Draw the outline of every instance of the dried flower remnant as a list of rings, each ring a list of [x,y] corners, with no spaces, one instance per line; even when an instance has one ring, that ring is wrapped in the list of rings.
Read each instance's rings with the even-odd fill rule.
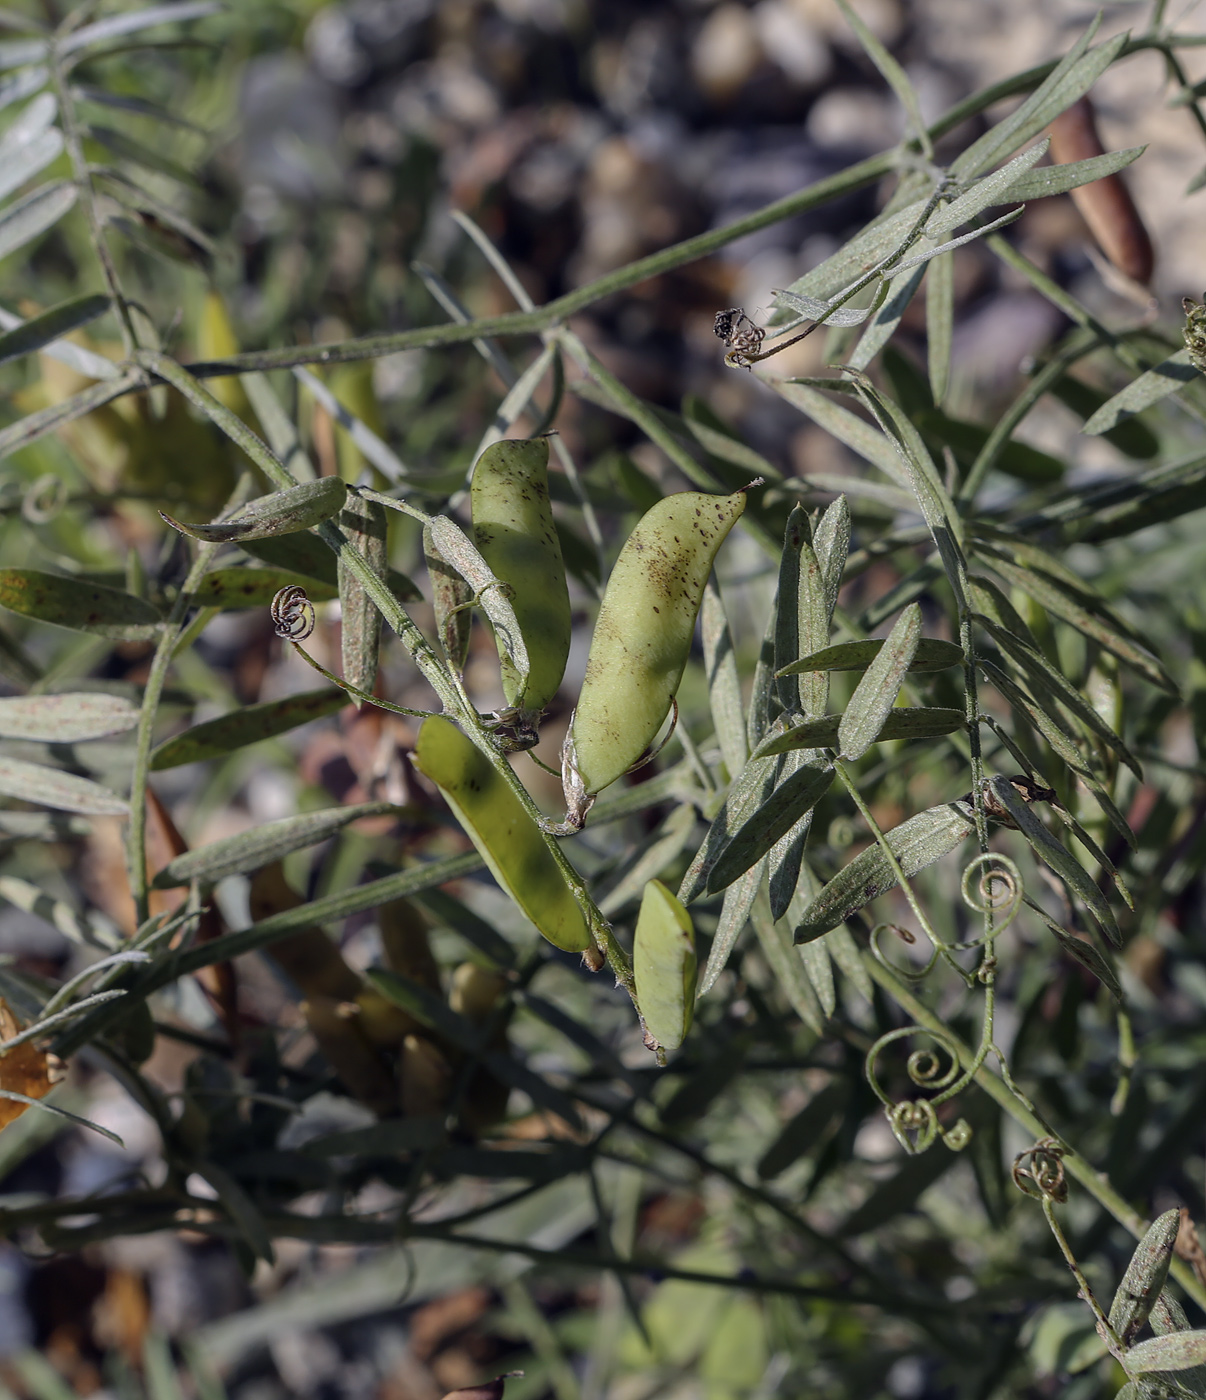
[[[275,596],[271,605],[271,616],[277,636],[291,640],[303,640],[313,633],[316,623],[316,611],[304,588],[299,585],[292,585],[280,590]]]
[[[1048,1199],[1062,1204],[1067,1198],[1067,1184],[1062,1160],[1065,1150],[1054,1137],[1045,1137],[1015,1158],[1011,1175],[1016,1186],[1025,1194],[1041,1199]]]
[[[29,1105],[21,1099],[41,1099],[63,1076],[61,1063],[26,1039],[0,1054],[0,1090],[6,1095],[0,1098],[0,1130],[23,1114]],[[23,1029],[5,1001],[0,997],[0,1042],[8,1042],[20,1034]]]

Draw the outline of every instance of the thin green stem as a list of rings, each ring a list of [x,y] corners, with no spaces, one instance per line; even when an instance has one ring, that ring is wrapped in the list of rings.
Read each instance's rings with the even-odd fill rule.
[[[934,948],[941,949],[949,948],[932,927],[913,890],[909,880],[872,813],[859,791],[858,786],[845,761],[835,756],[833,765],[840,779],[881,848],[920,926]],[[968,975],[957,963],[952,963],[965,979]]]
[[[1124,1350],[1121,1342],[1108,1320],[1071,1249],[1055,1215],[1054,1200],[1045,1193],[1041,1198],[1042,1209],[1050,1229],[1077,1283],[1082,1298],[1094,1314],[1100,1335],[1107,1340],[1112,1354],[1119,1358]]]
[[[146,863],[146,795],[154,728],[159,705],[194,592],[203,579],[220,545],[202,543],[160,635],[145,686],[136,736],[130,799],[130,825],[128,851],[130,885],[135,905],[136,924],[141,925],[148,917],[149,884]],[[246,477],[236,490],[236,499],[248,483]]]

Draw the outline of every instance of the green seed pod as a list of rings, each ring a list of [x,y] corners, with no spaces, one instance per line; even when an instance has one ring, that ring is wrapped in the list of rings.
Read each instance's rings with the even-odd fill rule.
[[[562,874],[539,827],[482,752],[450,720],[434,716],[423,722],[413,756],[416,768],[438,786],[493,875],[546,939],[563,950],[582,952],[591,946],[591,936],[582,910]]]
[[[528,652],[531,666],[524,684],[506,650],[500,647],[503,689],[508,704],[535,718],[557,693],[567,661],[571,636],[571,616],[564,561],[548,495],[548,439],[499,441],[488,447],[476,464],[471,487],[473,531],[477,548],[494,574],[513,589],[512,603]]]
[[[439,642],[447,660],[458,671],[463,670],[468,654],[470,640],[472,587],[444,557],[434,542],[430,525],[425,525],[423,531],[424,554],[432,588],[432,599]]]
[[[637,1000],[645,1030],[645,1040],[651,1049],[676,1049],[685,1038],[692,1022],[696,981],[696,958],[692,920],[684,907],[659,881],[651,880],[646,884],[635,932],[633,956]]]
[[[371,692],[377,677],[382,616],[355,575],[341,561],[338,565],[338,577],[341,606],[341,642],[343,675],[347,682],[361,691]],[[353,489],[348,492],[347,501],[339,517],[339,523],[352,543],[376,575],[384,580],[387,569],[387,525],[385,508],[377,502],[364,499]]]
[[[626,772],[649,746],[669,712],[688,657],[697,614],[717,550],[746,506],[746,492],[740,491],[726,497],[690,492],[667,496],[644,515],[622,549],[607,586],[592,639],[583,687],[563,752],[563,781],[571,821],[579,823],[595,794]]]

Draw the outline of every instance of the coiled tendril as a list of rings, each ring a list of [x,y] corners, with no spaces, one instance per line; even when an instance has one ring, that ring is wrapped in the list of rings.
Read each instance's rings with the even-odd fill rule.
[[[1062,1159],[1065,1150],[1054,1137],[1045,1137],[1015,1158],[1012,1169],[1012,1177],[1016,1186],[1027,1195],[1037,1199],[1063,1203],[1067,1197],[1067,1184]]]
[[[956,1040],[946,1032],[911,1024],[879,1037],[866,1056],[866,1074],[871,1087],[885,1108],[885,1113],[893,1134],[909,1154],[923,1153],[939,1135],[952,1150],[961,1150],[971,1139],[971,1128],[962,1118],[948,1130],[942,1129],[935,1111],[936,1107],[960,1091],[972,1076],[961,1071]],[[909,1055],[906,1066],[910,1081],[922,1088],[939,1091],[930,1098],[893,1102],[881,1085],[876,1073],[876,1060],[889,1044],[916,1035],[928,1036],[940,1049],[918,1048]],[[943,1068],[940,1050],[949,1057],[949,1065]]]
[[[316,624],[316,612],[303,587],[299,585],[291,585],[282,589],[274,596],[271,606],[271,615],[277,636],[290,640],[301,640],[312,634]]]
[[[977,913],[991,916],[991,930],[982,941],[989,941],[1008,926],[1016,916],[1023,903],[1023,881],[1018,867],[1008,856],[995,852],[985,852],[974,858],[964,869],[961,882],[961,895],[966,905]]]

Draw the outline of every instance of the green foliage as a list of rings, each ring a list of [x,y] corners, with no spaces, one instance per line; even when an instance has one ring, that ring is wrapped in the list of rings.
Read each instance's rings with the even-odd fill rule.
[[[285,1240],[382,1247],[350,1293],[364,1309],[394,1301],[404,1252],[415,1299],[478,1280],[497,1286],[542,1386],[573,1396],[580,1345],[599,1387],[628,1370],[709,1396],[873,1394],[894,1359],[924,1351],[960,1396],[1021,1394],[1035,1373],[1126,1371],[1126,1395],[1205,1395],[1206,1347],[1167,1282],[1206,1308],[1206,1286],[1174,1252],[1175,1211],[1146,1229],[1142,1214],[1201,1145],[1202,874],[1204,637],[1197,524],[1206,472],[1194,347],[1173,353],[1156,330],[1108,329],[1001,236],[1021,201],[1059,194],[1125,168],[1140,147],[1040,170],[1045,126],[1136,47],[1178,54],[1160,5],[1141,36],[1096,42],[1093,24],[1067,56],[1015,79],[1022,103],[950,157],[935,142],[1002,96],[985,91],[927,130],[907,74],[844,2],[852,28],[909,117],[900,146],[734,224],[677,244],[537,307],[482,230],[463,213],[456,224],[520,309],[475,320],[451,277],[416,266],[415,306],[377,319],[371,273],[348,335],[329,344],[293,344],[299,288],[271,285],[241,335],[274,346],[242,353],[215,287],[238,250],[192,189],[202,140],[193,121],[231,78],[167,47],[135,71],[123,53],[146,34],[221,43],[241,20],[206,0],[34,24],[0,47],[9,120],[0,140],[0,257],[51,309],[3,316],[0,361],[13,404],[1,433],[0,673],[0,899],[49,921],[78,947],[74,976],[0,964],[0,996],[19,1022],[0,1052],[6,1170],[29,1158],[59,1121],[88,1131],[83,1096],[14,1077],[30,1056],[86,1057],[114,1077],[159,1134],[162,1172],[98,1202],[44,1192],[0,1197],[5,1233],[41,1251],[180,1227],[226,1242],[250,1272]],[[771,224],[889,176],[897,183],[885,210],[779,295],[772,328],[726,312],[724,361],[860,461],[842,480],[787,476],[699,398],[676,411],[641,399],[567,322],[571,315]],[[1074,322],[1002,412],[956,407],[954,250],[973,243],[1030,282]],[[271,607],[276,635],[333,683],[250,703],[215,664],[206,631],[220,612]],[[1110,481],[1087,483],[1016,435],[1047,395],[1068,404],[1129,460]],[[289,776],[297,812],[187,849],[159,795],[186,796],[190,831],[232,799],[256,764]],[[334,716],[376,743],[357,798],[336,806],[296,775]],[[125,928],[70,868],[94,821],[123,816],[132,914]],[[603,1279],[598,1327],[584,1344],[540,1312],[515,1262],[557,1282],[585,1272]],[[820,378],[777,378],[774,356],[821,326],[862,334]],[[394,351],[429,351],[413,413],[378,405],[366,366]],[[664,459],[606,451],[579,463],[575,417],[601,407],[633,427]],[[244,1024],[238,960],[254,955],[275,973],[282,1023]],[[639,1232],[640,1208],[680,1193],[711,1215],[701,1232]],[[337,1300],[299,1287],[246,1324],[257,1337]],[[159,1037],[197,1052],[176,1093],[141,1069]],[[153,1336],[142,1363],[147,1393],[171,1399],[178,1384],[166,1343]],[[1119,1264],[1124,1235],[1143,1237],[1105,1315],[1087,1279]],[[906,309],[925,287],[926,370],[898,346]],[[1143,958],[1170,963],[1183,1025],[1166,1025]],[[16,1365],[30,1394],[59,1394],[42,1357]],[[290,38],[289,7],[262,8],[264,48]],[[566,819],[542,774],[568,726],[562,762]],[[368,915],[368,948],[337,942],[352,915]],[[1028,1142],[1009,1186],[1003,1132]],[[194,1341],[219,1358],[230,1337],[215,1323]],[[875,1161],[884,1120],[904,1159]],[[332,645],[324,606],[339,599],[344,631]],[[1075,1252],[1056,1212],[1070,1202]]]

